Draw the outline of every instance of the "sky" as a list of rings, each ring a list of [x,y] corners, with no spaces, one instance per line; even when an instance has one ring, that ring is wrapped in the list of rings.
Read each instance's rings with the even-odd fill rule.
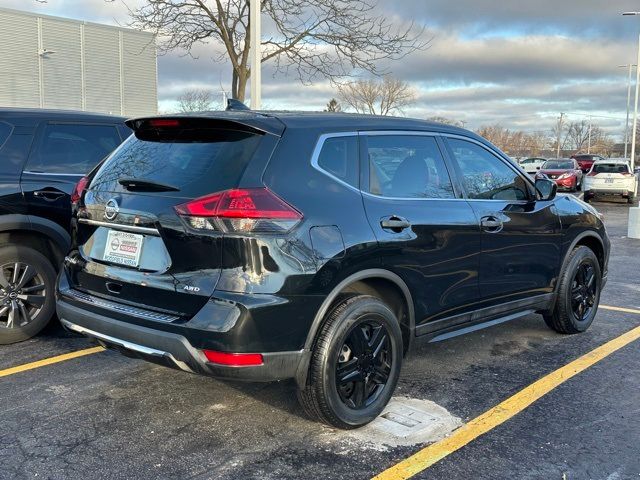
[[[569,120],[579,121],[592,114],[592,121],[619,139],[623,136],[627,101],[627,70],[617,66],[636,62],[640,17],[622,17],[622,11],[640,10],[640,1],[636,0],[401,0],[390,2],[379,0],[378,10],[399,25],[411,21],[426,27],[425,39],[430,39],[429,47],[402,60],[382,66],[390,74],[408,82],[416,89],[417,96],[412,105],[404,110],[405,115],[420,118],[442,116],[464,122],[468,129],[490,124],[528,131],[548,131],[556,121],[560,112],[566,112]],[[195,48],[196,60],[179,51],[171,52],[158,58],[159,110],[168,111],[175,108],[176,98],[188,88],[207,88],[215,91],[230,90],[230,64],[214,61],[221,46],[213,42]],[[263,107],[275,109],[321,110],[336,93],[336,88],[326,81],[317,81],[310,85],[302,85],[294,75],[275,74],[268,64],[263,69]],[[0,6],[109,24],[126,25],[128,18],[126,6],[119,0],[0,0]],[[128,5],[135,6],[145,0],[126,0]]]

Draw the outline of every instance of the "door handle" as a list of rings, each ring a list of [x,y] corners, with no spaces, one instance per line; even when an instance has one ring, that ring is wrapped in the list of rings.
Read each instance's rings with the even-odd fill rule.
[[[503,226],[503,222],[496,217],[492,216],[485,216],[487,217],[482,217],[480,223],[483,230],[492,233],[496,233],[502,230]]]
[[[53,201],[64,196],[65,194],[64,192],[53,190],[41,190],[33,192],[33,195],[38,198],[41,198],[48,201]]]
[[[388,229],[398,233],[403,230],[407,228],[411,227],[411,223],[407,219],[397,216],[394,215],[390,216],[381,218],[380,224],[383,229]]]

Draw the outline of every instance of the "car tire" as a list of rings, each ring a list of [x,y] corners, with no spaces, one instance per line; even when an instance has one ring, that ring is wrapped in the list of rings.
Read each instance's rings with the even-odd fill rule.
[[[306,414],[312,418],[341,429],[351,429],[360,427],[374,420],[383,410],[394,392],[400,372],[403,354],[402,334],[397,318],[388,306],[378,298],[366,295],[354,295],[344,299],[328,314],[321,328],[311,356],[307,386],[298,391],[298,398]],[[353,381],[339,382],[339,376]]]
[[[598,260],[593,251],[585,246],[578,246],[570,253],[560,277],[557,297],[553,310],[543,314],[545,322],[548,326],[559,333],[572,334],[584,332],[589,328],[597,312],[600,297],[601,279],[601,272]]]
[[[629,204],[634,204],[636,200],[635,196],[633,195],[629,195],[627,198],[628,205]]]
[[[13,245],[0,248],[0,344],[9,344],[23,341],[32,337],[41,331],[50,321],[55,311],[55,297],[54,293],[56,273],[50,261],[41,253],[31,248],[17,245]],[[17,264],[18,268],[17,282],[14,274]]]

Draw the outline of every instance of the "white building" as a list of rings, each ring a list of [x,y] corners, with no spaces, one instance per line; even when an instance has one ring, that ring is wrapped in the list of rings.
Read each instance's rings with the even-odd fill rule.
[[[146,32],[0,8],[0,106],[47,108],[80,110],[134,116],[157,114],[157,54],[154,34]]]

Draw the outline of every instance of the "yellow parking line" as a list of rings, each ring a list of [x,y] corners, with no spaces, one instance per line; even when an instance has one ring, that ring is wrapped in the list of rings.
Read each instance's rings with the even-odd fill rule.
[[[595,349],[533,383],[511,397],[472,420],[455,431],[448,437],[426,447],[415,454],[377,475],[373,480],[392,480],[407,479],[426,469],[484,434],[505,422],[560,385],[621,348],[640,338],[640,326],[639,326]],[[639,310],[631,313],[640,313]]]
[[[17,366],[5,369],[0,371],[0,377],[3,377],[34,369],[53,364],[76,358],[100,352],[105,349],[102,347],[98,346],[64,354]]]
[[[640,314],[640,310],[620,307],[603,305],[599,305],[599,308],[609,310],[623,312],[627,313]]]

